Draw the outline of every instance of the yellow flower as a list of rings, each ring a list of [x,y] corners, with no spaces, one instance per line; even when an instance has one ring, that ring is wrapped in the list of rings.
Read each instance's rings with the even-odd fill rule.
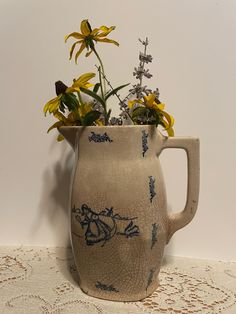
[[[152,109],[154,109],[157,113],[161,123],[165,128],[169,136],[174,136],[174,132],[173,128],[174,122],[174,118],[164,110],[165,106],[163,103],[160,103],[156,102],[156,95],[154,94],[149,94],[148,96],[144,96],[143,99],[144,100],[139,99],[135,99],[128,102],[128,106],[132,109],[135,104],[140,104],[147,108]]]
[[[131,109],[133,109],[134,105],[137,104],[143,104],[143,101],[140,99],[136,99],[128,101],[128,107]]]
[[[78,116],[75,112],[71,112],[68,116],[69,117],[65,117],[62,113],[57,110],[53,113],[53,114],[55,118],[56,118],[60,121],[58,121],[51,126],[48,130],[47,133],[49,133],[52,129],[61,127],[62,126],[73,126],[77,125]],[[62,141],[64,138],[60,133],[57,138],[57,141]]]
[[[148,108],[156,110],[157,112],[159,111],[163,111],[165,106],[163,103],[156,103],[155,98],[156,100],[156,95],[154,94],[150,94],[147,96],[142,97],[144,98],[144,105]]]
[[[53,113],[54,117],[59,120],[55,123],[48,129],[47,133],[51,131],[52,129],[57,128],[61,126],[72,126],[79,125],[79,123],[80,119],[84,117],[86,114],[92,110],[92,106],[89,104],[83,104],[83,105],[79,107],[77,111],[70,112],[68,116],[67,117],[57,110]]]
[[[67,117],[63,115],[60,111],[56,110],[53,114],[56,119],[58,119],[58,121],[53,124],[48,130],[47,133],[49,133],[52,129],[61,127],[62,126],[72,126],[81,125],[81,120],[85,117],[87,113],[93,111],[93,108],[91,103],[84,103],[80,105],[76,111],[70,112],[68,116]],[[96,125],[103,126],[104,122],[100,119],[96,119],[98,120],[95,120]],[[57,140],[57,141],[61,141],[65,138],[61,135],[58,135]]]
[[[86,73],[82,75],[76,80],[75,80],[71,87],[68,87],[60,81],[56,82],[56,88],[57,96],[46,103],[43,110],[45,114],[45,116],[47,112],[51,113],[55,113],[58,109],[60,105],[63,95],[75,92],[79,92],[81,87],[84,88],[88,89],[90,87],[94,85],[88,82],[88,81],[94,77],[96,75],[93,73]]]
[[[71,59],[75,48],[79,43],[80,47],[75,56],[75,61],[77,64],[77,60],[79,56],[86,47],[88,51],[86,54],[86,57],[90,55],[93,52],[94,48],[94,42],[92,41],[99,42],[112,43],[118,46],[119,46],[119,43],[113,40],[106,38],[105,38],[109,33],[115,29],[115,26],[108,27],[104,26],[99,27],[92,30],[92,29],[88,21],[89,20],[82,20],[80,28],[82,33],[74,32],[66,36],[65,37],[65,42],[69,39],[67,38],[73,37],[78,40],[73,44],[70,50],[70,59]]]
[[[91,103],[84,103],[80,105],[78,109],[79,116],[83,119],[86,115],[88,113],[92,111],[93,111],[93,107]],[[96,125],[100,126],[104,126],[104,121],[99,118],[100,119],[95,120]]]
[[[89,112],[93,110],[92,107],[92,105],[88,103],[83,103],[83,105],[82,103],[78,109],[79,114],[81,118],[85,118],[83,117]]]

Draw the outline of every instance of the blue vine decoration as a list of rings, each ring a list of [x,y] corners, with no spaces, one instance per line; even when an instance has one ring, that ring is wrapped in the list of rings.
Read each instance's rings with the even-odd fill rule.
[[[102,283],[98,281],[95,285],[96,288],[99,289],[110,292],[116,292],[116,293],[120,291],[118,290],[117,289],[112,286],[114,285],[107,285]]]
[[[151,204],[152,202],[152,201],[156,194],[155,189],[155,178],[153,176],[149,176],[149,183],[150,199]]]
[[[157,241],[157,235],[158,227],[156,223],[152,224],[152,232],[151,245],[151,249],[152,249]]]
[[[119,235],[124,236],[127,238],[131,238],[135,236],[139,236],[140,232],[139,227],[132,221],[138,218],[136,217],[129,217],[121,216],[118,214],[114,214],[113,207],[105,209],[98,213],[91,209],[87,204],[83,204],[80,208],[72,208],[72,212],[82,228],[85,234],[81,235],[74,233],[73,234],[79,237],[84,237],[87,245],[90,246],[100,243],[104,246],[106,242],[113,238],[115,235]],[[125,228],[121,222],[127,221],[127,224],[125,224]]]
[[[146,289],[147,290],[149,286],[150,286],[153,281],[153,278],[155,271],[154,269],[150,269],[148,276],[147,284]]]
[[[148,144],[147,146],[148,140],[147,141],[148,135],[148,133],[144,130],[142,130],[142,147],[143,151],[142,154],[144,158],[146,152],[148,149]]]
[[[96,134],[95,132],[91,132],[91,135],[87,138],[89,138],[89,142],[94,141],[92,142],[99,143],[104,142],[108,142],[110,143],[114,141],[111,139],[110,138],[106,132],[103,134]]]

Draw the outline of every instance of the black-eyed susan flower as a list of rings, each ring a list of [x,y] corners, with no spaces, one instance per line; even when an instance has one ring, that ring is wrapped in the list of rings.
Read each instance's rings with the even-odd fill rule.
[[[47,133],[51,131],[53,129],[58,128],[62,126],[69,126],[90,125],[97,125],[101,126],[105,124],[104,123],[103,121],[100,117],[101,113],[95,110],[94,109],[92,103],[82,103],[77,109],[69,113],[67,117],[62,113],[58,110],[55,110],[53,113],[54,116],[58,121],[53,124],[48,130]],[[61,135],[57,136],[57,141],[61,141],[65,138]]]
[[[157,99],[155,94],[152,93],[146,96],[145,97],[144,95],[142,99],[135,99],[128,102],[128,104],[129,108],[133,110],[132,115],[133,118],[138,116],[141,118],[150,117],[155,124],[161,124],[165,129],[169,136],[174,136],[174,132],[173,128],[174,122],[174,118],[164,110],[165,106],[164,104],[159,102]]]
[[[53,114],[56,119],[58,119],[58,121],[53,124],[48,130],[47,133],[49,133],[52,129],[61,127],[62,126],[73,126],[77,125],[77,122],[78,118],[76,114],[77,113],[72,112],[67,116],[69,117],[65,117],[62,113],[57,110],[55,110],[55,112]],[[61,141],[65,138],[63,136],[59,134],[57,138],[57,141]]]
[[[95,75],[95,73],[86,73],[82,75],[76,80],[75,80],[71,87],[67,87],[63,82],[59,81],[58,80],[55,84],[57,97],[56,97],[52,99],[48,102],[45,105],[43,110],[45,114],[45,116],[47,112],[51,113],[55,113],[58,109],[62,107],[63,110],[65,101],[66,105],[71,102],[72,108],[76,106],[77,101],[75,97],[74,98],[72,92],[79,92],[81,87],[82,88],[87,89],[92,86],[94,85],[90,83],[89,84],[89,80],[93,78]]]
[[[77,63],[78,58],[85,48],[87,48],[87,50],[86,57],[90,55],[92,52],[95,52],[94,42],[97,42],[112,43],[118,46],[119,46],[119,43],[111,39],[106,38],[106,37],[109,33],[115,29],[115,26],[108,27],[106,26],[102,26],[98,28],[92,29],[88,21],[89,20],[83,20],[81,23],[80,27],[81,33],[75,32],[72,33],[64,37],[66,42],[70,37],[72,37],[78,40],[72,45],[72,46],[70,50],[70,59],[72,58],[74,50],[77,45],[81,45],[78,51],[76,52],[75,57],[75,62]]]

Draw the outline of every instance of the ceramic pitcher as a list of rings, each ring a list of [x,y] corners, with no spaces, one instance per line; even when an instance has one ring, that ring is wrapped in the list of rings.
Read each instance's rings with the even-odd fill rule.
[[[195,214],[197,207],[199,191],[199,142],[198,138],[182,137],[165,137],[153,126],[147,126],[61,127],[59,130],[75,151],[75,163],[71,191],[71,241],[81,289],[86,293],[97,298],[120,301],[135,301],[145,298],[156,290],[158,286],[158,275],[161,265],[164,248],[175,231],[183,227],[191,221]],[[188,172],[188,179],[187,198],[185,208],[179,213],[168,213],[165,187],[159,157],[162,151],[167,148],[178,148],[183,149],[187,152]]]

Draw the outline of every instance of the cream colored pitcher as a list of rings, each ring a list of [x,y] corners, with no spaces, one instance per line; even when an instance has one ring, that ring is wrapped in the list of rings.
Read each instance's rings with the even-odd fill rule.
[[[114,126],[62,127],[58,130],[67,140],[73,148],[75,153],[75,163],[71,193],[71,238],[73,251],[79,277],[79,285],[84,292],[95,297],[109,300],[124,301],[135,301],[145,298],[156,290],[158,286],[158,274],[160,270],[164,249],[174,232],[188,224],[194,216],[197,208],[199,191],[199,142],[198,138],[182,137],[164,137],[153,125],[135,126]],[[186,150],[188,165],[188,180],[187,199],[185,207],[180,213],[168,213],[165,187],[159,157],[162,151],[168,148],[180,148]]]

